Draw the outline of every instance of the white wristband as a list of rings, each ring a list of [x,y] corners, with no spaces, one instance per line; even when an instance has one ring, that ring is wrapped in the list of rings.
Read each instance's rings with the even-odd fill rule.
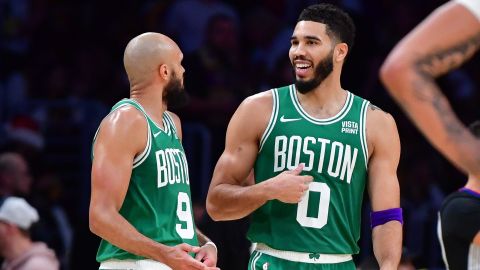
[[[218,253],[218,251],[217,247],[214,242],[210,241],[206,242],[203,246],[210,245],[214,247],[217,253]]]

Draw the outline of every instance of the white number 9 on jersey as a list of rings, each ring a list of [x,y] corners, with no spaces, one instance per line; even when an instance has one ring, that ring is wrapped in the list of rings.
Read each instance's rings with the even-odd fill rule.
[[[176,226],[176,231],[182,239],[191,239],[195,236],[192,216],[190,204],[190,200],[188,194],[184,192],[179,192],[178,195],[177,205],[177,209],[176,213],[179,220],[186,223],[185,224],[177,223]],[[182,226],[185,225],[185,228]]]

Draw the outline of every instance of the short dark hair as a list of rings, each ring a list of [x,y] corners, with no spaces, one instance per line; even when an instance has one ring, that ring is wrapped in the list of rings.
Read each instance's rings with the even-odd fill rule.
[[[348,45],[349,50],[353,49],[355,34],[355,26],[351,17],[344,11],[338,7],[334,5],[326,3],[321,3],[319,4],[315,4],[308,7],[303,10],[298,18],[297,22],[304,21],[311,21],[321,23],[326,25],[326,32],[329,37],[335,39]]]

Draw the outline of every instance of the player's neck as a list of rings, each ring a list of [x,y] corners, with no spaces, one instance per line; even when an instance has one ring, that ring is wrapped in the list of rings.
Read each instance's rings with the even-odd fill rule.
[[[343,107],[346,101],[347,96],[347,92],[341,88],[339,81],[332,83],[332,81],[325,80],[315,89],[305,94],[298,94],[299,101],[304,110],[312,116],[318,118],[326,118],[331,117],[337,114]]]
[[[334,90],[331,88],[318,88],[308,93],[304,94],[298,94],[298,98],[301,105],[304,110],[310,115],[316,118],[327,118],[331,117],[335,115],[342,109],[345,104],[347,97],[347,92],[340,87]]]
[[[305,97],[310,99],[310,98],[322,104],[329,103],[332,99],[336,99],[340,95],[342,95],[343,90],[340,82],[339,75],[334,71],[321,82],[316,88],[309,92],[303,95]]]
[[[159,89],[148,89],[154,86],[149,86],[139,91],[131,91],[130,98],[135,100],[140,103],[147,113],[157,124],[162,124],[163,114],[167,109],[167,107],[163,99],[163,92]]]

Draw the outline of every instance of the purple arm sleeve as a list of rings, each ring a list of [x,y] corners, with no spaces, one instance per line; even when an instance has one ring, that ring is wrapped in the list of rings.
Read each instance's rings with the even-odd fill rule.
[[[371,221],[371,227],[372,229],[378,225],[382,225],[390,221],[396,220],[403,224],[403,219],[402,208],[393,208],[389,209],[372,212],[370,213]]]

